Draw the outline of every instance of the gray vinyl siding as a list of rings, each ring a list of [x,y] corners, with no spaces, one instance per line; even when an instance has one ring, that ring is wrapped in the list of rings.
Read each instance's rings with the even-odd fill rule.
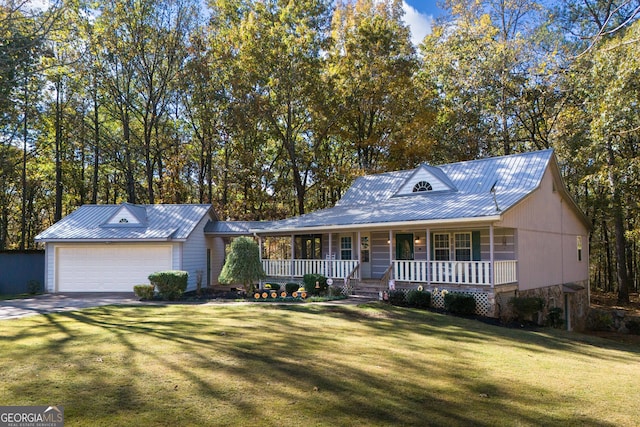
[[[55,261],[55,244],[51,243],[46,243],[45,248],[45,291],[51,293],[55,292],[55,279],[54,281],[55,273]]]
[[[388,241],[389,237],[389,233],[385,231],[386,232],[371,232],[371,277],[374,279],[380,279],[390,264],[389,255],[389,246]]]
[[[221,237],[215,237],[210,239],[211,259],[211,285],[218,285],[219,283],[218,278],[220,274],[224,264],[225,260],[225,247],[226,245],[225,238]],[[204,267],[206,270],[206,259]]]
[[[207,242],[204,232],[204,228],[209,219],[206,215],[200,221],[189,236],[187,240],[182,245],[182,269],[189,273],[188,284],[187,290],[192,290],[196,289],[197,275],[198,271],[202,271],[203,277],[202,281],[205,286],[207,281],[205,277],[207,266]]]

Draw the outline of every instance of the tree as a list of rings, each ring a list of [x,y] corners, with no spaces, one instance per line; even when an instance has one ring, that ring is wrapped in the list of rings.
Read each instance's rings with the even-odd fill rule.
[[[637,184],[640,179],[640,118],[633,106],[640,97],[640,45],[637,41],[640,37],[640,20],[608,40],[604,40],[592,50],[592,54],[575,64],[582,71],[581,78],[573,83],[584,93],[585,118],[589,139],[584,149],[590,154],[590,161],[596,166],[595,173],[590,177],[600,182],[608,191],[610,208],[607,216],[612,221],[615,237],[615,254],[619,302],[629,302],[630,271],[627,259],[629,249],[628,238],[638,238],[640,229],[638,218],[640,214],[640,208],[630,195],[635,194],[638,190]]]
[[[408,26],[403,23],[402,3],[398,0],[377,2],[369,0],[359,0],[354,3],[338,3],[332,22],[332,45],[329,51],[328,72],[335,88],[338,119],[336,131],[338,141],[349,146],[338,147],[343,150],[354,150],[360,171],[372,172],[384,169],[388,166],[384,159],[389,159],[393,145],[405,146],[402,131],[419,115],[424,104],[413,102],[417,94],[414,90],[413,76],[418,64]]]
[[[453,152],[458,159],[473,158],[478,156],[508,154],[535,148],[547,148],[551,145],[550,137],[562,100],[554,87],[557,83],[556,64],[558,48],[545,24],[542,7],[537,2],[492,0],[481,2],[465,0],[451,0],[446,2],[450,12],[449,18],[440,22],[420,46],[424,57],[422,79],[432,82],[430,86],[437,95],[433,101],[439,114],[435,131],[435,139],[456,145],[441,147],[446,153]]]
[[[255,282],[266,277],[260,259],[259,246],[254,240],[248,237],[243,236],[234,239],[232,243],[219,278],[219,282],[225,284],[241,284],[246,292],[248,292],[253,289]]]

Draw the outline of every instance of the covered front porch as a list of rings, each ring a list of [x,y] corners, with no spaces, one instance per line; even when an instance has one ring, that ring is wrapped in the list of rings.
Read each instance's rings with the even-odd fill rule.
[[[391,262],[388,270],[389,274],[384,276],[380,280],[386,279],[401,282],[433,284],[443,284],[487,286],[507,284],[517,282],[517,260],[488,262],[476,261],[418,261],[396,260]],[[289,259],[262,259],[262,264],[266,275],[270,278],[295,279],[301,278],[306,274],[319,274],[331,279],[349,281],[361,279],[359,272],[360,261],[356,260],[311,260]]]
[[[495,286],[516,283],[518,266],[515,241],[517,237],[515,229],[499,228],[492,226],[470,226],[429,227],[425,229],[369,230],[329,232],[313,234],[297,234],[273,236],[259,236],[263,269],[270,280],[299,280],[306,274],[319,274],[332,279],[336,285],[353,286],[360,282],[375,283],[386,288],[390,281],[409,284],[440,285],[455,285],[491,288]]]

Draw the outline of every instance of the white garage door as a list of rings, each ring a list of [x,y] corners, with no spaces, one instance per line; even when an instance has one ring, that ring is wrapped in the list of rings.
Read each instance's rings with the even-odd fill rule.
[[[125,245],[111,244],[97,246],[93,245],[64,247],[56,247],[56,283],[58,292],[133,292],[133,285],[148,283],[148,275],[157,271],[170,270],[172,266],[172,253],[171,246],[165,245]]]

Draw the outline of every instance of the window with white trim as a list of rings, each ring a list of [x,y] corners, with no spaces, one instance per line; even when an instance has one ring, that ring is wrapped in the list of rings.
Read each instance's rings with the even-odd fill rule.
[[[471,261],[472,257],[472,252],[471,233],[454,233],[454,245],[455,261]]]
[[[578,261],[582,261],[582,236],[577,236],[576,240],[577,246],[577,253]]]
[[[352,258],[352,240],[351,236],[343,236],[340,241],[341,255],[341,259],[344,260],[351,260]]]
[[[449,234],[433,234],[433,246],[434,250],[433,259],[437,261],[446,261],[450,260],[450,249]]]

